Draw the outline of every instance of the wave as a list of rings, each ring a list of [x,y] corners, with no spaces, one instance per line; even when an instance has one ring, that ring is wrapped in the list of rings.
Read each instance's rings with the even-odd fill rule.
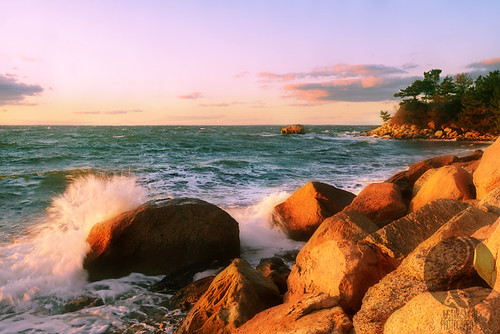
[[[291,194],[287,192],[276,192],[265,196],[262,200],[255,204],[244,208],[231,208],[225,209],[229,214],[239,222],[242,257],[254,266],[258,264],[261,259],[273,256],[277,254],[283,254],[288,251],[300,249],[305,243],[290,240],[280,229],[272,227],[271,218],[274,207],[288,198]]]
[[[69,185],[64,193],[54,198],[52,204],[48,210],[46,221],[29,229],[28,235],[13,242],[0,246],[0,302],[7,302],[18,307],[30,301],[38,295],[47,296],[53,294],[60,296],[73,295],[86,283],[86,273],[83,269],[82,262],[84,257],[88,250],[86,239],[89,232],[95,223],[108,219],[124,211],[129,210],[143,203],[147,195],[145,189],[138,185],[134,178],[125,176],[106,176],[86,175],[77,178]]]

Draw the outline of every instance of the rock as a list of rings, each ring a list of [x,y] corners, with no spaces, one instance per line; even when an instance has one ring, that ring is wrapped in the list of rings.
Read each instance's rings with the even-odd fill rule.
[[[435,132],[434,136],[437,138],[441,138],[443,135],[443,131],[439,130]]]
[[[415,183],[414,190],[417,191],[410,203],[409,210],[411,213],[424,205],[438,199],[442,198],[458,200],[464,200],[473,199],[475,196],[475,189],[473,184],[472,177],[467,171],[460,167],[454,166],[445,166],[440,168],[429,170]]]
[[[273,222],[283,230],[292,239],[302,241],[307,241],[324,219],[331,216],[343,210],[345,206],[349,205],[356,196],[352,193],[342,190],[330,185],[318,182],[310,182],[298,190],[293,194],[284,202],[276,206],[273,213]]]
[[[263,276],[268,278],[272,280],[279,289],[280,294],[284,294],[288,290],[287,285],[287,279],[291,271],[289,267],[285,264],[281,258],[277,257],[262,259],[256,268]]]
[[[281,297],[274,283],[254,269],[246,261],[236,258],[231,265],[218,274],[205,293],[187,315],[183,323],[176,332],[177,334],[186,333],[234,333],[236,329],[242,325],[256,314],[266,309],[281,303]]]
[[[170,299],[168,303],[168,308],[171,310],[179,309],[183,312],[188,312],[207,290],[212,282],[216,276],[208,276],[193,282],[175,293]]]
[[[490,212],[494,212],[495,214],[500,215],[500,187],[497,187],[497,188],[488,193],[479,203],[479,206],[483,207],[486,210]]]
[[[500,293],[500,221],[500,217],[488,232],[488,236],[486,241],[476,249],[476,260],[475,267],[480,276],[496,291]]]
[[[491,191],[500,186],[500,137],[491,145],[485,150],[482,158],[480,162],[478,167],[473,176],[477,192],[477,198],[482,199]]]
[[[95,307],[104,305],[104,301],[101,298],[97,297],[82,297],[82,298],[74,300],[71,301],[64,305],[63,310],[62,308],[62,313],[68,313],[75,312],[81,310],[85,308]]]
[[[457,163],[461,163],[466,162],[476,161],[481,159],[483,155],[483,151],[479,149],[477,150],[475,150],[474,153],[471,154],[463,157],[459,157],[457,160]]]
[[[364,294],[368,288],[389,272],[394,269],[391,264],[376,247],[369,244],[358,243],[359,240],[378,228],[367,218],[355,211],[339,213],[325,221],[301,250],[293,267],[288,280],[289,291],[287,300],[295,300],[305,293],[325,293],[331,296],[339,296],[339,303],[346,312],[352,314],[356,312],[359,308]]]
[[[281,128],[281,134],[305,134],[305,128],[303,125],[299,124],[294,124],[289,126]]]
[[[420,161],[411,165],[408,170],[399,172],[391,177],[386,182],[396,183],[398,185],[403,189],[403,197],[410,199],[412,198],[412,189],[415,182],[428,170],[433,168],[437,168],[449,165],[458,161],[459,158],[455,156],[439,156]]]
[[[452,218],[430,237],[418,245],[415,250],[408,255],[397,269],[390,273],[369,289],[365,295],[360,311],[353,318],[354,325],[358,333],[382,333],[384,329],[384,324],[391,314],[403,306],[414,297],[429,290],[434,291],[444,290],[459,286],[466,287],[481,283],[482,281],[472,268],[473,248],[463,247],[469,245],[470,236],[483,227],[489,225],[496,219],[494,215],[480,210],[474,207],[469,207]],[[463,252],[464,248],[468,248],[469,252]]]
[[[342,309],[338,304],[336,298],[321,293],[319,294],[306,295],[298,301],[282,304],[264,311],[258,314],[242,326],[235,332],[239,334],[270,333],[279,333],[284,334],[288,333],[313,334],[321,334],[334,333],[343,334],[348,332],[352,327],[352,322]]]
[[[380,227],[382,227],[388,223],[404,216],[407,210],[407,206],[402,197],[401,188],[394,183],[385,182],[383,183],[376,183],[370,184],[364,188],[351,204],[344,208],[344,211],[357,211],[368,217],[369,219]]]
[[[473,287],[467,289],[446,291],[438,292],[440,298],[445,299],[450,296],[459,296],[463,303],[460,307],[449,306],[439,302],[434,296],[427,292],[420,294],[411,300],[404,306],[392,314],[385,324],[383,334],[398,334],[403,333],[407,334],[434,333],[452,333],[456,334],[461,333],[465,334],[470,333],[500,333],[500,297],[489,289],[478,287]]]
[[[367,236],[365,240],[377,246],[397,263],[405,257],[411,252],[423,241],[429,237],[454,216],[471,205],[462,202],[446,199],[440,199],[425,205],[416,211],[401,218],[389,224],[375,232]]]
[[[180,198],[176,199],[152,201],[104,222],[96,224],[91,230],[87,239],[91,249],[84,260],[84,267],[88,272],[90,281],[124,276],[134,272],[140,272],[149,275],[170,274],[182,272],[189,269],[193,273],[207,268],[211,262],[216,260],[225,261],[239,256],[240,251],[238,223],[226,212],[214,205],[197,199]]]

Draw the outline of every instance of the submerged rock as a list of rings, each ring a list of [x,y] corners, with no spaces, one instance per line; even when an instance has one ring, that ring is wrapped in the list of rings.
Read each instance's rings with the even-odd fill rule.
[[[273,213],[273,222],[278,226],[292,239],[302,241],[307,241],[321,223],[327,218],[343,210],[355,198],[354,194],[327,184],[319,182],[310,182],[298,190],[293,194],[284,202],[275,207]]]
[[[198,199],[181,198],[177,199],[152,201],[107,221],[96,224],[91,230],[87,240],[90,246],[90,250],[84,261],[84,267],[88,272],[90,281],[124,276],[134,272],[138,272],[150,275],[181,273],[186,270],[193,271],[201,271],[210,265],[212,261],[232,259],[240,255],[240,247],[238,223],[226,212],[214,205]]]
[[[303,125],[299,124],[294,124],[289,126],[281,128],[281,134],[305,134],[305,128]]]
[[[64,306],[62,310],[62,313],[66,313],[75,312],[81,310],[85,308],[95,307],[104,305],[104,301],[101,298],[97,297],[82,297],[82,298],[70,301],[66,304]]]

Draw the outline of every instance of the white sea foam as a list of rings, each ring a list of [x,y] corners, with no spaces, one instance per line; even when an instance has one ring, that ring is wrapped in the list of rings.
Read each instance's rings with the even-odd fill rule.
[[[142,203],[146,196],[146,191],[136,183],[135,178],[123,176],[102,177],[93,175],[87,175],[74,180],[63,194],[55,198],[47,214],[46,222],[36,226],[25,236],[9,244],[0,246],[0,301],[7,301],[17,307],[21,307],[37,295],[56,295],[77,294],[79,289],[86,283],[86,273],[82,267],[83,258],[88,250],[86,238],[92,226],[96,223],[112,217],[124,211],[132,209]]]
[[[263,258],[269,257],[291,250],[300,249],[304,243],[295,241],[288,239],[282,231],[272,226],[271,221],[272,212],[274,207],[288,198],[291,194],[287,192],[279,192],[269,194],[256,204],[245,208],[241,208],[225,209],[239,222],[240,234],[240,238],[242,253],[242,257],[255,266]]]

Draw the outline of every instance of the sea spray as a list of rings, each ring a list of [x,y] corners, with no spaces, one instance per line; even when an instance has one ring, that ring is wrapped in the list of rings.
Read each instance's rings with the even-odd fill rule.
[[[86,283],[86,273],[82,267],[82,261],[88,250],[87,235],[94,224],[114,216],[122,212],[133,208],[144,202],[147,194],[145,189],[139,185],[133,177],[125,176],[106,176],[86,175],[75,179],[61,196],[56,197],[48,211],[46,221],[33,227],[28,234],[12,243],[0,247],[0,302],[6,301],[18,307],[29,301],[37,294],[48,296],[52,294],[60,296],[76,294],[81,287]]]
[[[242,252],[242,257],[254,265],[257,265],[262,258],[271,257],[277,254],[287,251],[301,248],[304,243],[291,240],[278,228],[272,225],[272,213],[275,206],[284,201],[291,195],[287,192],[275,192],[268,195],[256,204],[243,208],[237,208],[225,209],[239,222],[240,232],[240,237]]]

